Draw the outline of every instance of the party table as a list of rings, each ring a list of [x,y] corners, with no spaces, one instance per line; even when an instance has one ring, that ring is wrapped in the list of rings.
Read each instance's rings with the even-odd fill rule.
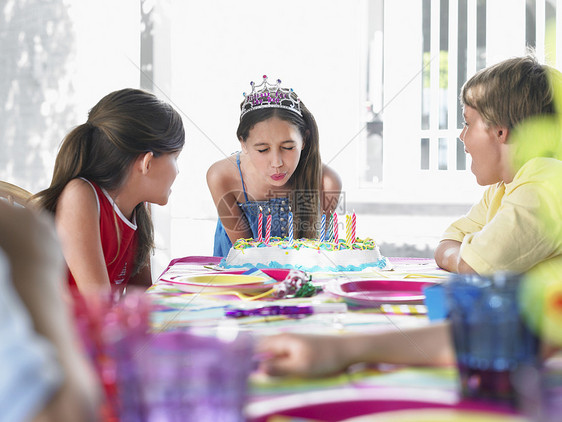
[[[235,329],[242,333],[250,333],[254,338],[285,332],[316,334],[372,333],[383,330],[429,325],[423,300],[423,288],[446,280],[448,273],[438,268],[433,260],[416,258],[390,258],[393,270],[383,271],[372,269],[360,272],[306,274],[318,292],[310,297],[273,298],[270,290],[237,289],[239,285],[217,288],[212,282],[214,276],[228,274],[217,266],[221,258],[201,256],[191,256],[173,260],[148,291],[154,310],[151,315],[151,329],[155,332],[169,331],[184,328],[217,334],[226,329]],[[415,367],[384,365],[354,365],[344,373],[319,379],[281,378],[268,377],[256,371],[251,375],[246,414],[249,421],[282,421],[453,420],[525,420],[509,409],[495,405],[460,400],[457,385],[457,371],[455,367]],[[335,311],[300,315],[257,315],[238,318],[225,318],[225,310],[244,310],[267,306],[299,307],[326,304],[346,304],[334,306]]]

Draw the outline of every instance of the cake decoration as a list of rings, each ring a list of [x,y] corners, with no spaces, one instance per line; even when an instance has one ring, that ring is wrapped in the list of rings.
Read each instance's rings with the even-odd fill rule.
[[[263,239],[262,233],[263,229],[263,215],[262,208],[263,207],[259,206],[258,225],[258,241],[260,241],[260,243]]]
[[[245,268],[249,267],[266,268],[293,268],[308,272],[315,272],[360,271],[368,268],[381,269],[392,269],[391,265],[387,258],[382,256],[378,247],[373,239],[356,239],[356,242],[350,245],[342,239],[337,243],[331,242],[324,242],[314,239],[294,239],[290,246],[286,238],[272,237],[269,244],[252,239],[240,239],[235,242],[227,257],[223,259],[219,265],[225,268]]]
[[[293,245],[294,240],[293,235],[294,237],[293,228],[293,214],[291,210],[291,208],[289,205],[288,220],[288,245],[291,246]]]
[[[292,226],[291,215],[289,210],[289,236],[284,238],[278,237],[270,237],[267,232],[264,239],[257,238],[238,239],[231,248],[226,258],[222,259],[219,265],[224,268],[281,268],[296,269],[307,272],[319,272],[360,271],[368,268],[379,269],[392,269],[390,263],[386,257],[382,256],[376,242],[370,238],[360,239],[355,237],[356,221],[354,215],[345,215],[346,233],[345,239],[339,239],[338,226],[338,217],[336,212],[331,216],[328,233],[334,233],[334,240],[325,240],[326,236],[321,233],[317,239],[293,239],[291,231]]]
[[[275,237],[271,237],[269,243],[251,238],[245,239],[238,239],[232,246],[233,249],[242,251],[249,248],[255,248],[276,247],[283,249],[291,249],[298,250],[302,248],[306,248],[319,250],[326,250],[330,251],[347,249],[372,250],[376,248],[376,244],[374,240],[370,238],[363,239],[356,239],[355,243],[349,244],[341,238],[337,244],[334,242],[327,242],[314,239],[294,239],[292,245],[288,242],[287,238]]]

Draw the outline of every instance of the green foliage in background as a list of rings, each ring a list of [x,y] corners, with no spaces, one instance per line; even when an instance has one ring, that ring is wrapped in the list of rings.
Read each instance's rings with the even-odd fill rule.
[[[448,51],[441,50],[439,54],[439,88],[444,89],[448,89]],[[430,61],[432,60],[429,52],[424,52],[423,57],[423,88],[430,88]]]

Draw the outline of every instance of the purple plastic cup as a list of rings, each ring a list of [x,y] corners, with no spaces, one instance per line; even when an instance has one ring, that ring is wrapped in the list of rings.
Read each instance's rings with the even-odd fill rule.
[[[252,369],[252,355],[253,345],[250,336],[240,335],[233,339],[226,341],[216,337],[197,335],[184,330],[151,334],[143,344],[139,344],[132,355],[133,366],[123,361],[120,367],[128,369],[121,373],[120,393],[122,406],[121,420],[125,422],[130,421],[168,422],[179,421],[209,421],[242,422],[244,418],[243,412],[247,394],[248,377]],[[135,384],[127,386],[126,380]]]
[[[544,422],[555,422],[560,421],[562,413],[562,362],[560,358],[556,358],[555,365],[546,365],[539,369],[528,369],[517,374],[516,383],[518,397],[523,414],[533,421]]]

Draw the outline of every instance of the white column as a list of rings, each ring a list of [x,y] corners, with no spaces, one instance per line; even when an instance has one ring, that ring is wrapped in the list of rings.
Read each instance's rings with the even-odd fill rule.
[[[384,154],[384,191],[390,195],[395,192],[397,198],[404,198],[405,192],[415,181],[420,159],[421,94],[422,46],[422,2],[418,0],[394,1],[385,2],[384,19],[385,25],[384,48]],[[400,24],[386,24],[391,22],[400,22]]]
[[[546,58],[545,53],[545,0],[536,0],[535,24],[536,26],[536,54],[539,61],[544,62]]]
[[[429,171],[436,171],[438,168],[438,158],[439,138],[438,134],[439,126],[439,117],[440,67],[440,0],[431,0],[431,11],[430,18],[431,22],[430,31],[430,87],[429,91],[430,95],[430,105],[429,126],[430,130],[429,147]]]
[[[491,65],[508,58],[525,54],[525,0],[495,0],[486,2],[486,60],[487,66]],[[544,28],[544,11],[543,13],[543,30]],[[542,38],[544,43],[544,31]],[[537,43],[540,41],[537,36]]]
[[[458,0],[450,0],[449,3],[448,61],[448,89],[447,93],[448,105],[448,120],[447,125],[448,131],[457,132],[457,111],[459,104],[457,94],[457,77],[458,55]],[[448,137],[448,171],[456,171],[457,160],[456,159],[456,147],[457,139],[456,134]]]
[[[171,80],[171,21],[170,16],[171,0],[162,0],[155,2],[153,14],[154,21],[153,48],[153,55],[154,94],[166,102],[173,103]],[[153,281],[162,273],[172,258],[171,253],[172,235],[171,231],[172,221],[172,215],[171,210],[173,202],[172,197],[170,202],[165,206],[152,205],[152,217],[154,226],[155,246],[155,253],[151,261],[152,277]],[[175,188],[178,184],[172,185],[173,195],[182,195]]]

